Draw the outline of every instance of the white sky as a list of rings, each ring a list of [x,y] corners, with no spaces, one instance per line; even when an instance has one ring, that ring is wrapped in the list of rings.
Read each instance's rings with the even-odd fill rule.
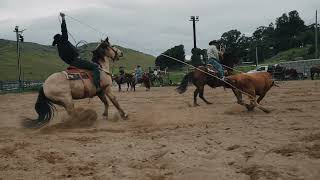
[[[308,25],[315,21],[315,11],[317,7],[320,11],[320,0],[314,0],[208,0],[100,0],[0,0],[0,38],[14,40],[16,35],[13,32],[15,25],[19,25],[22,29],[28,29],[24,32],[25,40],[29,42],[36,42],[42,44],[51,44],[53,35],[60,32],[58,17],[59,12],[62,11],[69,15],[82,21],[108,34],[110,40],[116,44],[156,55],[175,45],[184,44],[186,49],[186,54],[190,54],[190,50],[193,45],[192,34],[192,24],[189,20],[191,15],[196,15],[200,17],[200,21],[197,24],[197,39],[198,47],[202,48],[206,48],[209,41],[213,39],[218,39],[222,33],[232,29],[237,29],[249,36],[259,25],[267,25],[272,22],[283,13],[293,10],[298,10],[299,14]],[[78,23],[67,17],[67,22],[68,30],[73,34],[77,41],[84,40],[88,42],[93,42],[97,41],[101,38],[100,34]]]

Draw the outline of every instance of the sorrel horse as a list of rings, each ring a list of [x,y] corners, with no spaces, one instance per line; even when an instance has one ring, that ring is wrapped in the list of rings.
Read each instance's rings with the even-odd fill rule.
[[[206,100],[204,96],[204,85],[208,85],[212,88],[223,86],[224,84],[222,81],[214,77],[218,77],[217,72],[209,71],[207,67],[203,66],[200,66],[195,69],[184,76],[183,80],[181,81],[180,85],[177,89],[178,93],[182,94],[182,93],[186,92],[189,82],[191,82],[196,86],[196,90],[194,92],[194,106],[200,106],[197,102],[197,96],[199,95],[200,98],[207,104],[212,104],[212,103]],[[226,74],[232,74],[232,70],[233,66],[239,61],[239,57],[232,53],[224,53],[222,58],[220,56],[221,62],[225,67],[224,70],[228,70]],[[208,74],[212,74],[212,76],[210,75]]]

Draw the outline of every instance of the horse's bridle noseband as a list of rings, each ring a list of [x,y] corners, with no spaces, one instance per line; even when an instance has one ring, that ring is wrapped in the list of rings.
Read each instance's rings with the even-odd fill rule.
[[[111,47],[109,43],[108,46],[106,47],[108,47],[115,53],[114,57],[108,57],[111,58],[114,63],[115,61],[115,60],[119,58],[118,53],[113,47],[112,45]]]

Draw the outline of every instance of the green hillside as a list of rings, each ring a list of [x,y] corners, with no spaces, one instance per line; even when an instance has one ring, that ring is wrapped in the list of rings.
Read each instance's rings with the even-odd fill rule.
[[[21,43],[21,56],[23,71],[23,75],[25,80],[43,80],[47,78],[52,73],[64,70],[67,66],[58,56],[57,52],[56,47],[47,46],[29,42]],[[0,39],[0,80],[17,80],[17,66],[16,43],[13,41],[11,41]],[[133,69],[136,64],[140,65],[144,68],[155,65],[154,64],[155,57],[130,49],[119,47],[123,52],[125,56],[118,61],[119,62],[114,63],[114,72],[117,72],[119,66],[125,66],[127,71]],[[90,43],[86,46],[79,47],[82,57],[89,60],[91,56],[90,52],[98,45],[95,43]]]
[[[305,46],[307,47],[299,48],[294,48],[281,52],[274,56],[269,59],[265,60],[263,63],[269,64],[282,62],[285,61],[290,61],[306,59],[310,59],[314,58],[314,54],[309,54],[309,50],[310,46]]]

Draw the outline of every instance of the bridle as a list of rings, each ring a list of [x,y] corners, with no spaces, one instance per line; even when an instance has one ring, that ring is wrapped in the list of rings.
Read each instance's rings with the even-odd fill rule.
[[[110,58],[114,62],[119,58],[119,54],[118,53],[113,47],[114,46],[111,46],[109,42],[105,43],[107,42],[102,42],[106,44],[105,45],[104,47],[101,47],[102,44],[101,44],[95,49],[98,50],[96,49],[101,48],[105,49],[109,48],[113,51],[115,55],[113,57],[107,56],[106,57]],[[99,69],[104,72],[108,75],[110,75],[112,78],[112,74],[101,68],[101,64],[98,62],[93,61],[95,62],[95,63],[99,65]]]
[[[115,60],[119,58],[118,52],[113,48],[115,46],[110,46],[110,45],[109,43],[107,47],[109,47],[114,53],[115,54],[114,57],[108,57],[111,58],[113,62],[117,61]]]
[[[109,42],[105,42],[105,41],[103,42],[99,45],[97,47],[95,51],[99,49],[100,48],[104,49],[104,50],[108,48],[110,48],[113,52],[115,54],[112,58],[112,56],[107,56],[109,55],[105,56],[109,58],[114,62],[118,59],[119,59],[119,55],[117,51],[113,48],[115,46],[111,46]]]

